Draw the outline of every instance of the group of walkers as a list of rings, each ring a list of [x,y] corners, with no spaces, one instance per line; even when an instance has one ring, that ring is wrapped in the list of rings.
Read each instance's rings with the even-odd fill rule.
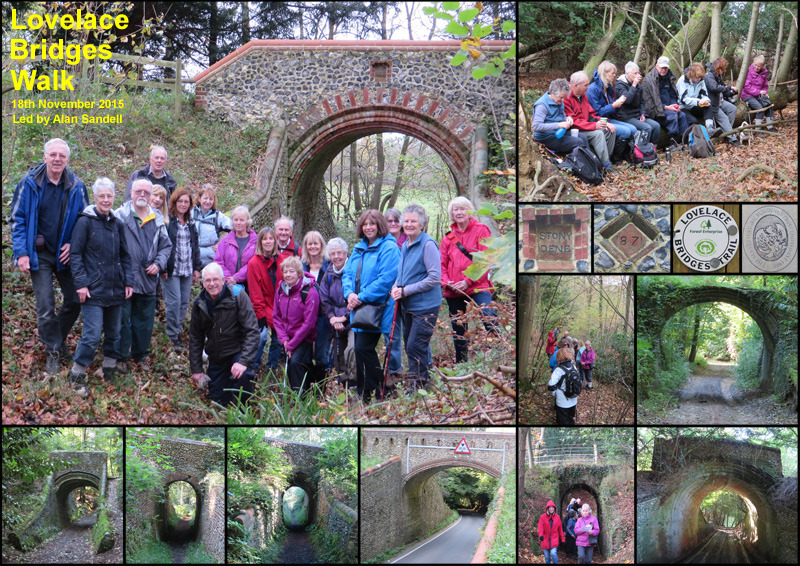
[[[562,338],[558,339],[559,330],[548,331],[546,351],[549,361],[549,366],[552,371],[548,384],[548,388],[556,398],[555,408],[557,425],[575,425],[575,418],[578,396],[581,390],[592,391],[593,381],[592,374],[595,364],[596,356],[590,341],[577,340],[569,336],[569,332],[565,331]],[[572,383],[579,383],[576,388]]]
[[[114,211],[115,183],[102,176],[92,185],[92,205],[85,185],[69,168],[70,147],[64,140],[53,138],[44,145],[44,163],[34,166],[17,186],[11,206],[10,224],[15,264],[32,278],[40,338],[46,350],[46,373],[55,374],[70,355],[65,341],[79,314],[83,316],[83,332],[74,355],[69,377],[78,395],[87,396],[86,372],[104,334],[102,375],[109,383],[133,365],[150,372],[149,357],[160,285],[164,299],[167,334],[177,355],[188,349],[181,337],[194,283],[202,277],[202,290],[191,306],[188,351],[191,377],[200,388],[207,385],[209,398],[226,406],[239,394],[250,395],[267,347],[265,370],[277,371],[283,359],[285,375],[292,389],[302,392],[325,377],[331,366],[367,403],[377,394],[383,396],[386,374],[402,374],[401,335],[406,347],[410,392],[427,385],[431,360],[430,341],[444,295],[451,313],[457,362],[468,359],[467,325],[458,320],[471,301],[480,307],[484,326],[491,331],[495,314],[489,305],[493,288],[488,273],[475,281],[464,275],[474,253],[486,248],[479,241],[489,235],[489,228],[475,219],[473,203],[463,197],[453,198],[447,209],[452,225],[440,245],[427,233],[428,215],[422,206],[411,204],[403,210],[366,210],[358,218],[352,254],[346,241],[338,236],[326,242],[318,231],[308,231],[298,246],[293,237],[294,221],[284,216],[256,233],[248,207],[236,206],[229,216],[219,211],[215,189],[205,184],[196,196],[180,187],[166,170],[167,151],[158,145],[151,150],[149,164],[130,175],[124,204]],[[63,294],[63,306],[57,314],[52,280],[55,276]],[[383,371],[376,348],[382,334],[388,347]]]
[[[569,153],[578,146],[593,150],[602,164],[606,176],[614,176],[617,172],[612,161],[619,161],[626,152],[614,150],[626,147],[637,131],[645,132],[650,143],[657,147],[662,128],[666,128],[670,139],[669,152],[683,149],[683,134],[694,124],[704,125],[710,138],[732,130],[736,115],[735,95],[739,95],[755,115],[755,123],[773,131],[773,116],[768,93],[768,72],[763,54],[753,59],[741,94],[736,88],[725,84],[724,79],[729,63],[723,56],[705,65],[693,62],[677,80],[670,70],[670,59],[665,56],[660,57],[653,68],[643,76],[637,63],[627,62],[621,75],[612,61],[602,61],[589,79],[585,71],[577,71],[571,75],[569,82],[563,78],[552,80],[547,92],[534,103],[532,125],[534,139],[555,153]],[[731,146],[740,146],[737,134],[729,134],[726,139]]]
[[[579,564],[587,564],[592,562],[593,555],[600,529],[598,520],[592,513],[591,506],[587,503],[581,505],[580,499],[572,498],[567,508],[565,517],[566,527],[563,526],[562,518],[557,514],[555,505],[552,500],[547,502],[545,513],[540,514],[536,530],[546,563],[558,564],[557,550],[560,543],[567,555],[573,557],[577,554]]]

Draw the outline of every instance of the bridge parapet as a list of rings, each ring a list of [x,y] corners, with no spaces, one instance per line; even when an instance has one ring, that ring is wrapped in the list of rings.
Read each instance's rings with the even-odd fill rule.
[[[679,439],[677,448],[673,439],[656,439],[653,453],[652,468],[655,473],[669,473],[682,467],[687,458],[694,463],[710,462],[714,464],[725,463],[733,465],[737,463],[748,464],[763,471],[776,478],[783,477],[780,449],[735,440],[721,439],[710,440],[701,438],[683,437]]]

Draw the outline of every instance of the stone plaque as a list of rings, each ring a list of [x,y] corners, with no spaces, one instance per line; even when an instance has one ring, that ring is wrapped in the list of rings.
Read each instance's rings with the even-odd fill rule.
[[[798,243],[797,210],[794,205],[743,205],[743,267],[742,271],[765,272],[790,272],[797,271],[798,262],[797,251]]]
[[[679,218],[674,228],[673,239],[674,250],[680,261],[690,268],[697,271],[714,271],[726,266],[738,251],[740,232],[735,220],[731,215],[721,208],[713,206],[698,206],[690,209]]]
[[[571,225],[543,225],[537,227],[537,257],[539,261],[571,260],[574,245],[573,234]]]

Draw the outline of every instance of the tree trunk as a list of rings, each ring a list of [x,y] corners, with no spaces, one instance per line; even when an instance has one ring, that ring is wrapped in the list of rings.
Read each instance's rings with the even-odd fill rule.
[[[403,176],[402,176],[405,166],[405,160],[410,144],[411,136],[405,135],[399,159],[393,191],[381,204],[380,210],[384,211],[395,206],[399,193],[399,192],[404,185]]]
[[[773,90],[776,86],[778,81],[777,76],[778,75],[777,71],[780,67],[780,56],[783,37],[785,17],[785,12],[781,12],[780,16],[779,25],[779,31],[776,46],[775,58],[774,62],[773,67],[776,71],[773,76],[772,86]]]
[[[519,359],[521,365],[517,374],[518,379],[526,379],[529,374],[528,364],[530,355],[530,347],[533,324],[533,318],[535,310],[533,287],[534,279],[530,276],[520,275],[519,280],[518,317],[518,328],[517,333],[518,341]]]
[[[623,26],[626,18],[625,14],[630,6],[630,2],[623,2],[617,9],[610,27],[608,31],[596,44],[591,55],[588,59],[584,69],[590,77],[592,72],[604,59],[609,48],[617,35]]]
[[[531,117],[520,101],[518,105],[520,120],[518,131],[519,147],[519,168],[518,172],[519,180],[519,193],[521,201],[553,201],[558,197],[561,201],[569,194],[577,196],[571,181],[554,165],[548,160],[543,158],[531,140]],[[537,167],[539,172],[537,177]]]
[[[666,45],[664,53],[670,60],[670,69],[677,78],[683,74],[683,69],[688,63],[685,57],[690,54],[692,59],[698,53],[706,39],[711,28],[711,3],[702,2],[689,20],[679,32]],[[686,47],[688,42],[688,51]]]
[[[628,277],[627,282],[625,285],[626,302],[625,303],[625,317],[626,325],[625,332],[627,335],[627,326],[630,320],[631,305],[632,301],[632,293],[633,277]],[[588,311],[591,312],[591,309]]]
[[[517,438],[517,439],[520,444],[519,449],[519,453],[517,457],[517,480],[518,484],[517,489],[517,509],[522,509],[525,487],[525,460],[527,443],[526,438],[530,433],[530,427],[524,427],[519,429],[520,433]]]
[[[603,303],[602,299],[603,285],[603,276],[599,275],[600,298],[598,299],[599,309],[599,325],[600,335],[603,335]]]
[[[376,134],[377,171],[375,185],[370,204],[370,209],[379,209],[381,200],[383,182],[385,166],[385,154],[383,140],[383,133]]]
[[[218,37],[218,31],[220,27],[218,6],[217,2],[208,2],[210,12],[209,19],[208,51],[209,65],[212,65],[219,60]]]
[[[758,19],[760,2],[753,2],[750,22],[747,40],[741,68],[739,76],[737,80],[736,87],[740,93],[745,82],[751,54]]]
[[[246,1],[241,3],[242,5],[242,45],[243,45],[250,41],[251,36],[250,29],[250,17],[249,2]]]
[[[798,30],[795,20],[792,18],[792,24],[790,28],[786,46],[781,64],[777,71],[777,83],[788,81],[793,67],[792,66],[797,43],[797,34]],[[773,89],[770,89],[770,98],[775,107],[773,111],[779,111],[786,107],[788,103],[797,100],[798,91],[790,92],[786,85],[779,85]]]
[[[353,142],[350,146],[350,166],[349,179],[352,193],[355,205],[355,210],[360,213],[363,209],[360,192],[359,183],[359,176],[357,168],[357,142]]]
[[[696,357],[698,344],[700,321],[701,321],[702,309],[698,306],[695,307],[694,327],[693,334],[689,356],[688,362],[694,363]]]
[[[639,38],[633,62],[638,65],[647,32],[647,27],[648,17],[650,9],[652,2],[647,1],[645,4],[643,12],[642,20]]]
[[[711,11],[710,47],[709,59],[712,62],[721,56],[721,51],[722,9],[722,2],[712,2]]]

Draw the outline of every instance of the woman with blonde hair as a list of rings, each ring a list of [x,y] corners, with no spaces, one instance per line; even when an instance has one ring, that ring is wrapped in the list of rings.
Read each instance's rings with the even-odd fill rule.
[[[555,410],[556,416],[556,424],[563,426],[574,426],[577,401],[577,397],[568,398],[566,394],[567,388],[567,379],[571,378],[578,379],[577,370],[574,366],[573,362],[574,358],[574,350],[569,347],[564,347],[557,350],[555,354],[557,365],[552,374],[548,384],[548,390],[553,391],[553,394],[556,398]]]
[[[301,257],[303,270],[312,276],[319,290],[330,262],[325,242],[320,232],[316,231],[309,231],[304,236],[301,247]],[[331,338],[331,326],[321,307],[317,314],[316,338],[314,346],[314,362],[310,377],[310,383],[315,383],[323,380],[327,371]]]
[[[168,202],[166,189],[162,185],[154,184],[151,192],[150,205],[153,209],[159,211],[164,219],[165,224],[169,224]]]
[[[590,104],[600,118],[605,118],[616,127],[616,134],[618,139],[630,139],[636,131],[635,127],[620,120],[617,111],[626,102],[627,97],[623,95],[615,98],[616,74],[616,66],[608,60],[602,62],[593,73],[593,82],[585,92]]]
[[[247,282],[247,271],[248,263],[255,253],[257,241],[257,233],[251,228],[252,220],[249,210],[246,206],[237,206],[231,212],[231,219],[233,226],[233,231],[220,240],[214,261],[223,268],[226,284],[240,284],[246,288]]]
[[[195,222],[198,234],[201,257],[201,263],[204,267],[214,260],[222,232],[229,233],[233,227],[229,217],[217,209],[218,205],[215,187],[211,185],[203,185],[196,197],[195,206],[192,210],[192,218]]]
[[[580,510],[580,516],[577,520],[574,527],[574,531],[576,535],[576,542],[578,553],[578,564],[588,564],[592,562],[594,547],[597,543],[597,538],[600,529],[598,520],[592,513],[591,508],[589,504],[583,504]]]

